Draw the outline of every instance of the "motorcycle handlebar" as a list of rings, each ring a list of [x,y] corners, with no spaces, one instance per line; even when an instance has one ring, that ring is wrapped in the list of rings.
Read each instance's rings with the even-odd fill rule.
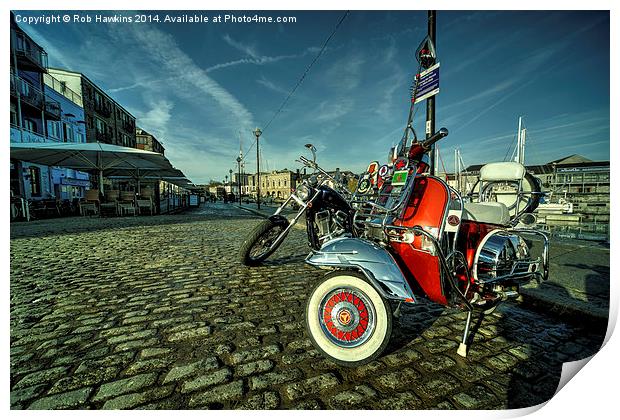
[[[433,144],[445,137],[449,134],[448,130],[445,128],[441,128],[432,136],[428,139],[421,143],[421,144],[425,149],[429,149]]]

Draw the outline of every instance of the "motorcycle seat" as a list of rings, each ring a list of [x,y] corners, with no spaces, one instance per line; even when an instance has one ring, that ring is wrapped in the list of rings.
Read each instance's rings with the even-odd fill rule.
[[[464,207],[462,215],[462,219],[481,223],[485,223],[501,225],[506,225],[510,220],[510,215],[508,209],[505,204],[498,202],[485,202],[481,203],[464,203]]]

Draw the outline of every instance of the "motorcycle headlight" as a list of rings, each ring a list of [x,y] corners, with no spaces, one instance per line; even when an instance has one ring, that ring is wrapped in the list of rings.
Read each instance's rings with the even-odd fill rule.
[[[303,184],[299,186],[295,192],[298,198],[299,198],[303,201],[305,201],[309,198],[310,194],[310,189],[307,185]]]

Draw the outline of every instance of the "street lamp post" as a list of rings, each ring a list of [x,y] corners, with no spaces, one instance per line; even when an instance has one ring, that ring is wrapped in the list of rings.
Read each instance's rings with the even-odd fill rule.
[[[241,197],[242,196],[241,191],[241,162],[242,158],[241,157],[241,152],[240,154],[236,159],[236,160],[238,164],[238,181],[239,201],[239,205],[241,205],[242,204]]]
[[[233,181],[232,176],[233,170],[231,169],[229,169],[229,175],[230,173],[229,182],[229,186],[230,194],[233,194],[232,185]]]
[[[257,185],[256,183],[257,191],[257,209],[260,210],[260,172],[259,151],[259,138],[262,133],[263,132],[259,129],[261,128],[256,128],[253,132],[256,137],[257,162]]]

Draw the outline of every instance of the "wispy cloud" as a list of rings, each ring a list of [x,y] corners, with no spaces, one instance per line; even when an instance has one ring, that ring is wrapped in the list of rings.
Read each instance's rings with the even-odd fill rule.
[[[187,54],[182,51],[171,36],[153,27],[135,26],[132,31],[135,38],[148,52],[147,56],[163,67],[170,73],[178,76],[178,80],[181,80],[192,88],[209,95],[222,109],[232,115],[231,126],[238,126],[239,121],[253,125],[254,118],[252,114],[242,103],[198,66]]]
[[[247,56],[251,57],[251,58],[256,60],[260,58],[260,55],[254,46],[247,45],[233,39],[229,34],[225,34],[222,38],[225,42],[234,48],[238,50]]]
[[[277,85],[264,77],[260,77],[262,78],[256,80],[256,82],[273,91],[281,94],[286,95],[290,92],[289,91]]]

